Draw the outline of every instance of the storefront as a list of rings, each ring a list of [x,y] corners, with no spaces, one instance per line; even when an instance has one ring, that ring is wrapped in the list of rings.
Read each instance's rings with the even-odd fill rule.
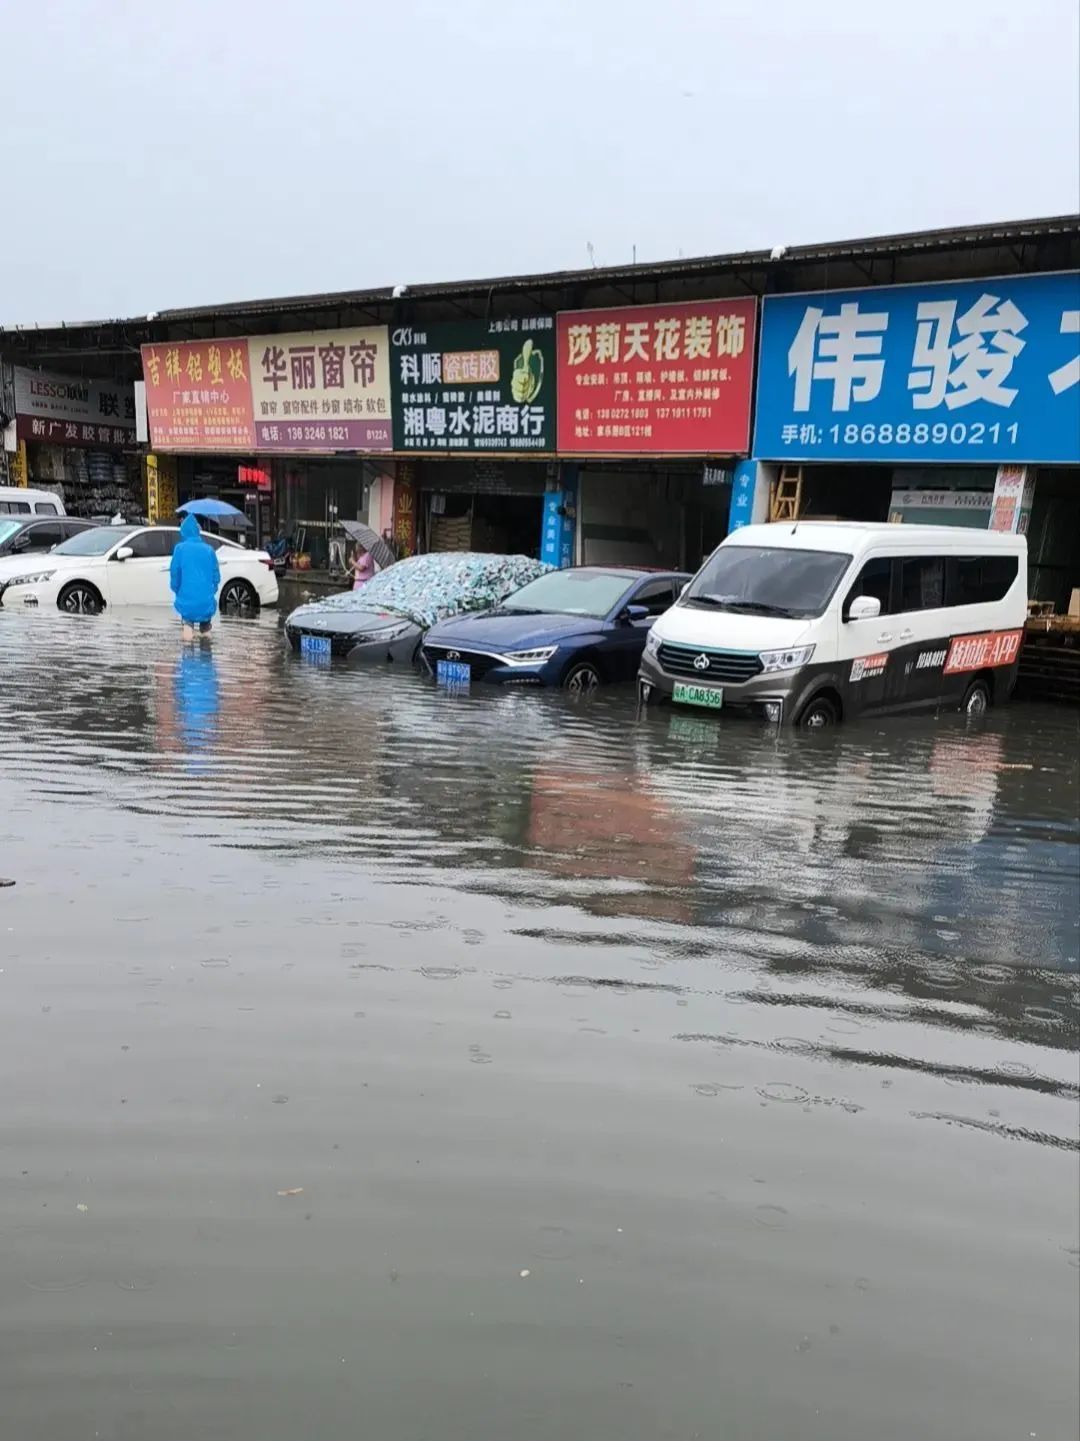
[[[757,301],[747,298],[562,313],[558,317],[558,451],[580,463],[578,558],[583,563],[695,567],[726,535],[734,458],[749,449],[751,392]]]
[[[142,346],[149,427],[155,450],[177,456],[180,501],[212,495],[232,503],[248,517],[250,539],[265,546],[275,534],[286,533],[312,569],[344,569],[345,556],[340,521],[367,518],[371,491],[381,472],[378,464],[361,455],[391,450],[388,334],[384,327],[358,328]]]
[[[1064,607],[1080,575],[1080,276],[1076,271],[771,297],[764,301],[753,460],[738,468],[732,501],[732,526],[769,518],[824,518],[989,526],[1028,532],[1030,594]]]
[[[144,514],[145,496],[135,442],[135,402],[133,385],[52,373],[15,366],[12,371],[19,483],[58,494],[68,514],[84,518],[110,520],[119,513],[126,519]]]

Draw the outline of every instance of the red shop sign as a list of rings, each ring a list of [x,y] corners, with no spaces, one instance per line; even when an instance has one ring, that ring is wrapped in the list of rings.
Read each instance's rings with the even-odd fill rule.
[[[722,300],[561,313],[557,317],[558,450],[570,454],[736,454],[748,451],[757,305],[753,297]]]

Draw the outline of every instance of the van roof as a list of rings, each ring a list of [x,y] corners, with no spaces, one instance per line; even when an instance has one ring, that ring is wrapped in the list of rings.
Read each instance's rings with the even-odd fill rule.
[[[727,545],[762,545],[798,549],[842,550],[856,554],[867,548],[875,541],[884,539],[923,550],[964,550],[1026,552],[1026,538],[1021,535],[980,530],[970,527],[923,525],[883,522],[846,522],[799,520],[745,526],[730,534],[723,543]]]

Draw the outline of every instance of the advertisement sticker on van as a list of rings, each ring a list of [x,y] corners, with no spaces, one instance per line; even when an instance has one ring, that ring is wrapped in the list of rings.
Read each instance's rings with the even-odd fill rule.
[[[886,652],[853,659],[850,677],[851,682],[857,682],[864,679],[877,677],[884,673],[890,655]]]
[[[943,670],[946,675],[1010,665],[1017,659],[1024,631],[1018,630],[984,633],[959,637],[952,640]]]

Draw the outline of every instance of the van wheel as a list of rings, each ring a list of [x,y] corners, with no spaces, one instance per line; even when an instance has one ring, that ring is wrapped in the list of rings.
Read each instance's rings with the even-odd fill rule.
[[[563,678],[561,687],[573,696],[584,696],[593,694],[602,682],[599,672],[593,662],[583,661],[572,665]]]
[[[102,598],[97,590],[88,583],[77,581],[64,587],[58,595],[57,604],[59,610],[71,614],[99,614],[103,608]]]
[[[961,709],[967,716],[981,715],[987,713],[991,703],[990,690],[986,681],[978,679],[970,684],[965,694]]]
[[[799,729],[818,730],[834,726],[838,723],[839,713],[836,704],[826,695],[816,697],[809,701],[800,713],[796,723]]]

